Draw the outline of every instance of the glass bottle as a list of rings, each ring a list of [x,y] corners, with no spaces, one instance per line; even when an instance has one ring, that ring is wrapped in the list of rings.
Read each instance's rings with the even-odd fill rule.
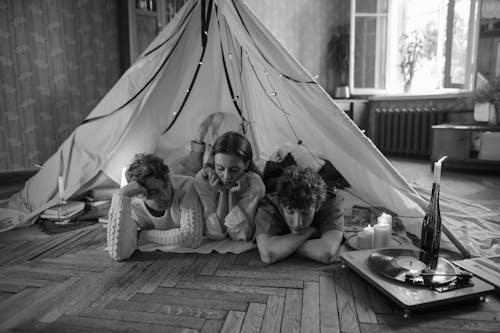
[[[433,270],[436,266],[440,248],[441,230],[441,217],[439,203],[439,195],[440,187],[439,183],[433,183],[430,201],[422,226],[421,239],[421,249],[427,253],[424,256],[423,261]]]
[[[434,164],[434,179],[432,187],[430,202],[423,220],[422,226],[420,247],[424,252],[421,257],[422,261],[428,265],[430,269],[435,269],[437,265],[440,247],[441,233],[441,218],[439,202],[440,181],[442,161],[447,157],[445,156]]]

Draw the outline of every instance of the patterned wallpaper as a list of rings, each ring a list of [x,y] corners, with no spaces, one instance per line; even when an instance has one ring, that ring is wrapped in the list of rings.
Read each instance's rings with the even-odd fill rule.
[[[43,164],[101,99],[120,76],[120,64],[117,2],[126,0],[0,0],[0,172],[34,169],[36,164]],[[334,78],[326,59],[327,45],[331,27],[349,20],[349,0],[244,0],[254,13],[305,68],[313,75],[319,75],[318,80],[330,92],[334,86]]]
[[[117,0],[0,0],[0,171],[9,171],[34,169],[36,164],[43,164],[101,99],[120,76],[120,66]]]

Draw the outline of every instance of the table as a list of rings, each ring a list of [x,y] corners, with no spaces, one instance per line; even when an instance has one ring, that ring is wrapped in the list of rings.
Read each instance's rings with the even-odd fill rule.
[[[432,151],[431,156],[432,164],[443,156],[448,156],[445,163],[450,167],[480,170],[500,171],[500,145],[500,126],[489,126],[477,124],[442,124],[432,126]]]

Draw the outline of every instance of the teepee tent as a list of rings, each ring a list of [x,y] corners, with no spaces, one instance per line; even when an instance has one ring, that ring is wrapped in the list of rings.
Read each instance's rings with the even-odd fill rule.
[[[175,17],[120,79],[82,123],[67,139],[37,174],[28,181],[23,190],[10,199],[9,209],[0,211],[0,229],[5,230],[32,224],[43,210],[57,203],[57,177],[62,175],[64,182],[64,198],[67,199],[110,181],[119,183],[122,170],[138,152],[157,152],[168,164],[187,154],[189,145],[202,121],[215,112],[231,114],[240,119],[246,136],[250,139],[258,159],[265,160],[283,143],[299,143],[311,151],[319,152],[330,160],[351,185],[351,193],[374,206],[385,207],[401,216],[406,229],[419,236],[426,203],[320,86],[280,44],[240,0],[192,0],[187,2]]]

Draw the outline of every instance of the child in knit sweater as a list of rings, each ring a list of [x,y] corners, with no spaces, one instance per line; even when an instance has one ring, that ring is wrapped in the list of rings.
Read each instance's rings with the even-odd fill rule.
[[[108,250],[112,258],[116,260],[123,260],[129,258],[136,249],[138,244],[154,243],[164,245],[176,245],[195,248],[200,245],[203,235],[203,222],[201,206],[191,177],[170,175],[169,169],[162,159],[153,154],[137,154],[126,172],[128,184],[121,188],[118,193],[113,195],[112,201],[109,213],[109,221],[107,234]]]

